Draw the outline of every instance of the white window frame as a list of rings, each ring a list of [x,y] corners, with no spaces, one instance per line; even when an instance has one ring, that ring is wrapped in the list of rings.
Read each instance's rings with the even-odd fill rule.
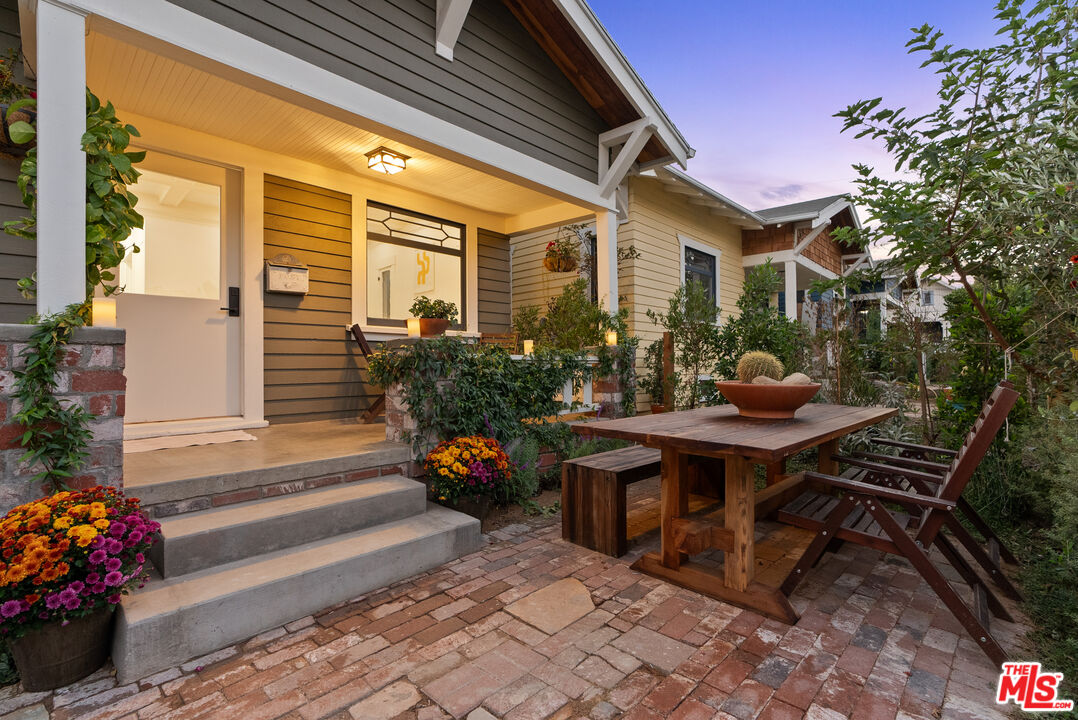
[[[714,300],[717,307],[721,307],[720,299],[721,279],[721,262],[722,250],[697,240],[678,232],[679,250],[679,285],[685,284],[685,273],[686,269],[685,258],[685,251],[688,247],[715,257],[715,289]],[[722,322],[720,318],[717,322]]]

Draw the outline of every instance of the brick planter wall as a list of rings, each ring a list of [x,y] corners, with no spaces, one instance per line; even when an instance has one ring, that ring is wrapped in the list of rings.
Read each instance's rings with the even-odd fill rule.
[[[123,417],[125,410],[125,331],[117,328],[82,328],[75,331],[58,374],[57,391],[63,401],[78,404],[96,417],[89,423],[93,436],[90,446],[90,458],[82,473],[68,482],[74,488],[85,488],[100,484],[122,487],[123,467]],[[12,421],[17,409],[14,397],[15,369],[25,366],[21,356],[34,329],[31,325],[0,324],[0,513],[45,494],[41,487],[29,481],[38,469],[20,461],[24,452],[19,442],[25,428]]]

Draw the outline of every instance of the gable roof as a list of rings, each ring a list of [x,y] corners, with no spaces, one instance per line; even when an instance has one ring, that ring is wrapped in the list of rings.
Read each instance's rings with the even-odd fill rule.
[[[637,158],[646,167],[675,163],[683,167],[695,152],[652,94],[585,0],[501,0],[607,124],[612,128],[618,128],[644,117],[655,124],[655,131]]]
[[[691,204],[709,208],[713,214],[725,217],[733,224],[746,229],[760,229],[765,222],[759,215],[714,190],[700,181],[673,167],[670,166],[642,172],[641,176],[657,178],[666,190],[686,197]]]
[[[845,198],[845,195],[834,195],[760,210],[756,213],[769,222],[779,219],[786,221],[797,219],[806,219],[818,217],[820,212],[837,201]]]

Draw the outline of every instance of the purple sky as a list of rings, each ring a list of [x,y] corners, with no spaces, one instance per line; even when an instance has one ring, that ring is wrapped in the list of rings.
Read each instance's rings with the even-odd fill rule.
[[[996,26],[992,0],[758,0],[752,3],[729,0],[589,0],[591,6],[697,153],[689,163],[690,174],[752,210],[854,190],[851,164],[858,162],[889,169],[894,167],[878,146],[868,139],[854,140],[852,133],[840,134],[841,120],[830,116],[857,100],[883,96],[885,106],[923,110],[934,106],[937,77],[928,69],[917,69],[924,57],[906,53],[910,27],[928,23],[944,30],[944,41],[968,48],[993,44]]]

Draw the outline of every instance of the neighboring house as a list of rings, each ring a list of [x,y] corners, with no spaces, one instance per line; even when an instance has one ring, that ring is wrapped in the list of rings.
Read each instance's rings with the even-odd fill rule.
[[[882,333],[903,314],[919,318],[925,325],[928,332],[940,340],[950,337],[950,322],[945,316],[947,308],[945,298],[956,289],[943,280],[924,276],[913,278],[885,272],[877,283],[861,288],[860,292],[851,296],[857,315],[858,331],[863,334],[868,331],[870,323],[876,323],[876,328]]]
[[[582,0],[375,0],[329,4],[306,0],[283,4],[259,0],[74,0],[21,3],[16,37],[16,0],[4,0],[3,39],[21,42],[39,89],[38,311],[56,311],[83,298],[83,155],[79,152],[85,84],[142,132],[137,144],[149,151],[136,192],[148,227],[130,240],[143,251],[128,256],[119,272],[127,291],[116,300],[117,324],[127,330],[127,430],[129,436],[357,416],[374,396],[346,326],[357,321],[374,340],[402,334],[411,301],[422,294],[454,301],[461,309],[460,333],[503,332],[509,327],[509,236],[586,217],[598,228],[598,292],[605,303],[615,296],[616,191],[630,168],[685,163],[693,152]],[[0,242],[0,254],[22,257],[0,277],[0,312],[7,321],[20,321],[36,308],[16,298],[13,280],[33,268],[32,246],[8,237]],[[266,291],[264,260],[308,266],[309,288],[305,295]],[[406,169],[391,175],[374,171],[381,147],[406,160]],[[9,206],[16,165],[4,166]]]
[[[815,280],[834,279],[852,272],[869,261],[868,250],[847,246],[832,238],[832,230],[841,227],[861,228],[855,207],[846,196],[837,195],[756,211],[764,227],[758,230],[746,230],[743,234],[743,264],[747,269],[770,261],[782,276],[783,286],[777,297],[778,308],[787,315],[814,324],[814,318],[805,318],[806,303],[805,295]]]

